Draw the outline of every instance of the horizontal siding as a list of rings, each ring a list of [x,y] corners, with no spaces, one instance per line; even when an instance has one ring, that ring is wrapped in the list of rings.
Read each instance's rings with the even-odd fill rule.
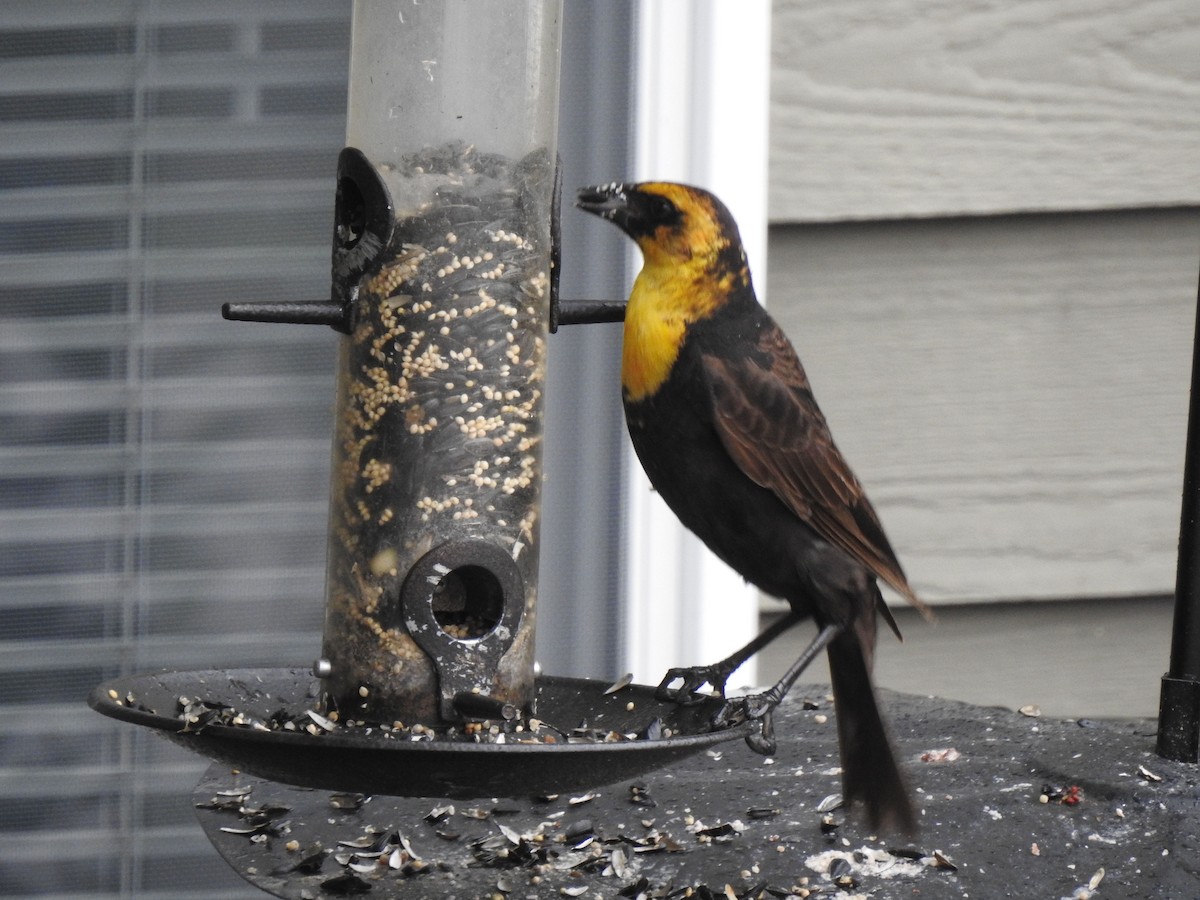
[[[862,479],[917,590],[934,602],[1169,593],[1173,588],[1200,235],[1200,210],[1159,211],[778,227],[771,231],[769,285],[772,310],[796,343],[840,446]]]
[[[1058,210],[1086,210],[1200,203],[1200,5],[1193,0],[1019,0],[1003,3],[950,0],[774,0],[770,218],[780,223]]]

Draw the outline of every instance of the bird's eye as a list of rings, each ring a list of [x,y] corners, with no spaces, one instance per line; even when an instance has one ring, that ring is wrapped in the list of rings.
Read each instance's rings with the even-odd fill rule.
[[[675,207],[670,201],[663,198],[656,198],[652,207],[653,218],[661,221],[670,220],[676,217],[677,211]]]

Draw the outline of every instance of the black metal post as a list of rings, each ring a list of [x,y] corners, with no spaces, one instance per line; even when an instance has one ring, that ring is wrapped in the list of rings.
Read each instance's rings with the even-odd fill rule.
[[[1200,289],[1198,289],[1196,330],[1194,340],[1190,396],[1173,629],[1169,670],[1162,678],[1157,748],[1158,755],[1175,760],[1194,763],[1200,761]]]
[[[224,319],[235,321],[327,325],[343,332],[349,332],[349,310],[340,304],[328,301],[285,301],[276,302],[225,303],[221,309]],[[551,331],[561,325],[611,323],[624,321],[625,301],[597,300],[564,300],[555,302]]]
[[[275,323],[314,324],[326,325],[343,332],[349,332],[349,309],[341,304],[328,301],[290,301],[282,302],[227,303],[222,306],[222,316],[227,320]]]

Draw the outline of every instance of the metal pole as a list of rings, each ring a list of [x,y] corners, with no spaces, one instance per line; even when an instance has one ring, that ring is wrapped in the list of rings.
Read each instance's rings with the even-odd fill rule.
[[[1200,761],[1200,289],[1198,289],[1184,477],[1174,616],[1169,669],[1161,681],[1160,706],[1157,751],[1160,756],[1180,761],[1195,763]]]

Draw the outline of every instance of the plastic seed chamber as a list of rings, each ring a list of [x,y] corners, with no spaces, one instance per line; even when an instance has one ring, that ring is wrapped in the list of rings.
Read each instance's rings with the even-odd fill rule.
[[[364,156],[362,171],[342,171],[336,255],[350,312],[339,360],[328,561],[327,614],[321,669],[329,706],[344,716],[381,721],[455,721],[462,706],[528,709],[532,701],[543,411],[550,299],[560,18],[557,3],[404,5],[402,23],[396,10],[362,2],[356,7],[347,138]]]
[[[543,416],[551,322],[611,320],[611,304],[580,304],[574,317],[557,314],[556,135],[561,8],[557,2],[452,0],[441,3],[355,3],[347,139],[338,162],[330,300],[226,306],[226,318],[326,324],[338,332],[324,635],[320,656],[312,667],[152,673],[118,678],[95,689],[89,702],[103,713],[149,727],[228,766],[287,784],[332,790],[415,796],[476,797],[554,792],[618,780],[744,733],[744,728],[714,730],[710,721],[719,701],[682,706],[656,701],[651,687],[535,675]]]

